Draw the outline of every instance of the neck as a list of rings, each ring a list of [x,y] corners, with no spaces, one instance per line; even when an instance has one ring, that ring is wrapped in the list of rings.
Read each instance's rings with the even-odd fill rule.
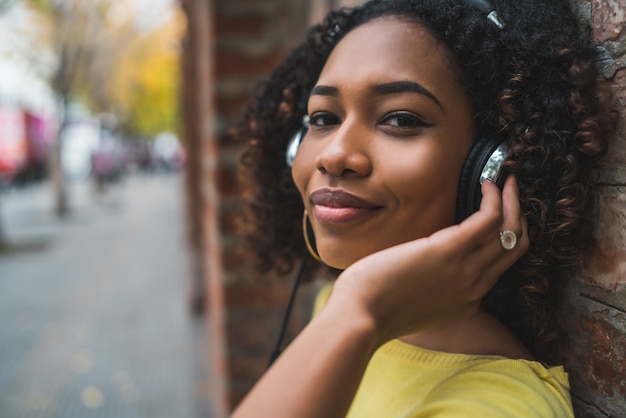
[[[517,337],[509,331],[506,327],[490,314],[480,309],[475,315],[438,326],[418,333],[405,336],[400,339],[404,342],[426,349],[444,352],[477,355],[497,355],[515,359],[535,360],[533,356]]]

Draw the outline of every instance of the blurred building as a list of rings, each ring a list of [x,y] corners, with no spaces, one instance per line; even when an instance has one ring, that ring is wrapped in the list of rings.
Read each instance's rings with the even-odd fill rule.
[[[21,29],[33,23],[33,16],[20,1],[2,10],[0,14],[0,181],[21,183],[41,179],[45,176],[48,166],[48,150],[57,128],[57,109],[54,96],[46,81],[46,61],[49,57],[38,45],[31,36],[26,36]],[[36,55],[40,60],[33,60]]]

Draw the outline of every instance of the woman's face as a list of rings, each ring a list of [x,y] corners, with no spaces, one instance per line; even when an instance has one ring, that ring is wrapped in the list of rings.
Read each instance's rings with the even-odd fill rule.
[[[350,31],[334,49],[324,67],[308,101],[309,129],[301,144],[293,166],[293,177],[309,214],[320,256],[330,266],[344,268],[361,258],[388,247],[426,236],[454,223],[458,180],[463,163],[473,141],[474,133],[471,103],[445,55],[445,47],[418,25],[393,18],[385,18],[369,22]]]

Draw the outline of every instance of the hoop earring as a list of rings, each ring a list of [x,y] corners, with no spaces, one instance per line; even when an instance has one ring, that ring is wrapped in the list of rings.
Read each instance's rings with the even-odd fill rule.
[[[303,223],[302,221],[303,229],[303,233],[305,244],[311,256],[317,261],[321,263],[323,263],[323,262],[319,255],[316,253],[311,244],[308,235],[308,230],[307,226],[308,214],[307,210],[305,208],[303,215]]]

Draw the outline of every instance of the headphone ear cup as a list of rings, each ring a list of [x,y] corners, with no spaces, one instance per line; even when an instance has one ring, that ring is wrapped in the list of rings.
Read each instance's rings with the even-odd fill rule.
[[[457,221],[461,222],[479,209],[482,196],[481,189],[481,176],[491,156],[498,148],[501,142],[492,138],[484,137],[479,137],[472,147],[466,159],[460,176],[457,197]]]
[[[293,167],[293,162],[298,151],[301,142],[303,138],[307,132],[307,127],[302,127],[293,135],[288,144],[286,152],[286,163],[288,167]]]

